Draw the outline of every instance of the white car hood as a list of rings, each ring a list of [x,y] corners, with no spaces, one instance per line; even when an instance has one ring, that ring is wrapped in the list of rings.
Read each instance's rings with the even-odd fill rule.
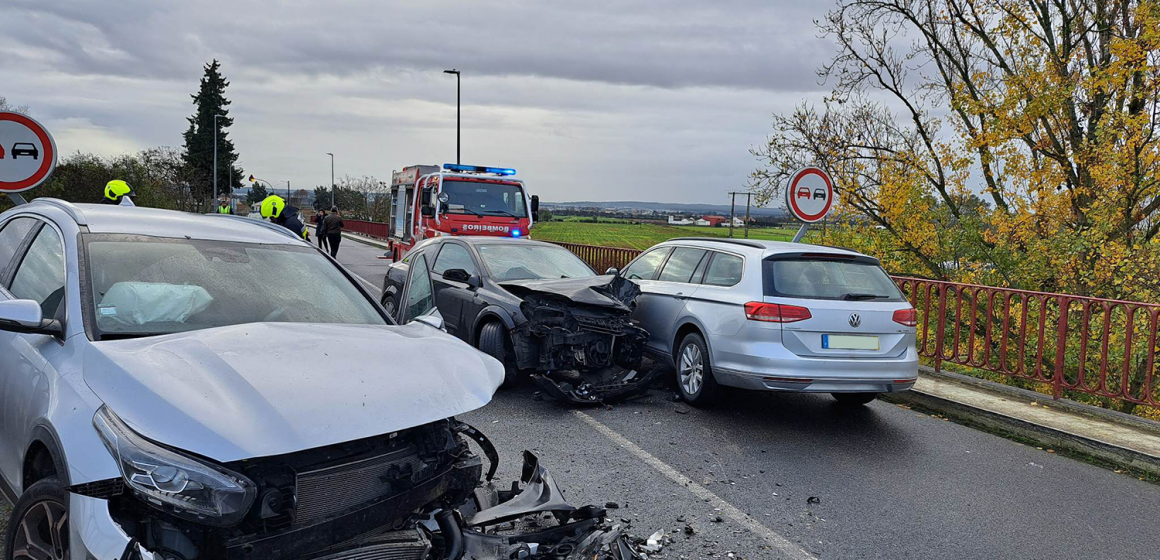
[[[416,323],[404,326],[370,326],[257,323],[145,338],[93,343],[84,357],[84,378],[93,391],[128,425],[149,439],[223,462],[283,454],[354,440],[417,426],[477,409],[488,403],[504,377],[501,363],[432,327]]]

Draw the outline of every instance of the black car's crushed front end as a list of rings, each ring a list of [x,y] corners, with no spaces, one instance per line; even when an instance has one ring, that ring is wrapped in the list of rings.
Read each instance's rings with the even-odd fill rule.
[[[636,284],[622,277],[609,275],[590,278],[549,280],[505,284],[505,288],[522,299],[520,310],[525,319],[511,333],[517,368],[535,371],[533,378],[552,396],[573,402],[590,404],[614,400],[643,391],[659,371],[657,367],[646,373],[641,371],[644,349],[649,335],[644,329],[632,323],[631,315],[640,290]]]

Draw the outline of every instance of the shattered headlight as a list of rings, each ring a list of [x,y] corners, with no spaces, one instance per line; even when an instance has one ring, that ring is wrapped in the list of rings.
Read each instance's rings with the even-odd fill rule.
[[[106,406],[102,406],[94,416],[93,423],[107,448],[117,461],[124,479],[137,495],[149,504],[179,517],[217,526],[229,526],[239,522],[253,503],[256,492],[255,484],[243,476],[170,450],[153,443],[134,432]]]

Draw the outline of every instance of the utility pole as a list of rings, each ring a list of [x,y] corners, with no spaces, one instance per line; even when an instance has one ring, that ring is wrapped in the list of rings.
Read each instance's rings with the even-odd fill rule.
[[[331,207],[335,207],[335,195],[334,191],[335,187],[334,178],[334,154],[329,152],[326,154],[329,155],[331,159],[331,186],[330,191],[332,195],[332,202]]]
[[[460,71],[454,69],[449,70],[444,70],[444,73],[449,74],[455,74],[457,81],[457,117],[456,138],[457,136],[456,145],[456,163],[460,165],[460,125],[461,105],[460,98]]]
[[[733,225],[735,218],[735,198],[738,194],[747,196],[746,201],[745,226],[744,233],[746,239],[748,239],[750,211],[751,192],[740,192],[734,191],[729,193],[732,197],[731,202],[730,229],[729,237],[733,237]]]

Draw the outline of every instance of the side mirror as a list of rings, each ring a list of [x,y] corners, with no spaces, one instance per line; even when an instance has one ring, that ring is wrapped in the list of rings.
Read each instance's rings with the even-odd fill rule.
[[[431,218],[435,216],[435,211],[433,207],[425,205],[421,207],[421,212],[422,216]]]
[[[57,335],[63,332],[62,326],[58,321],[50,319],[44,319],[41,307],[35,300],[9,300],[0,302],[0,330],[19,333]]]
[[[454,282],[465,283],[474,288],[478,288],[481,284],[478,276],[472,275],[463,269],[447,269],[442,275],[443,279]]]
[[[446,331],[443,318],[437,309],[432,309],[429,312],[415,318],[411,321],[412,323],[416,322],[421,323],[442,331]]]
[[[533,214],[538,214],[540,199],[538,195],[531,195],[531,209]]]
[[[610,267],[605,271],[604,275],[610,275],[619,276],[620,271],[615,267]]]

